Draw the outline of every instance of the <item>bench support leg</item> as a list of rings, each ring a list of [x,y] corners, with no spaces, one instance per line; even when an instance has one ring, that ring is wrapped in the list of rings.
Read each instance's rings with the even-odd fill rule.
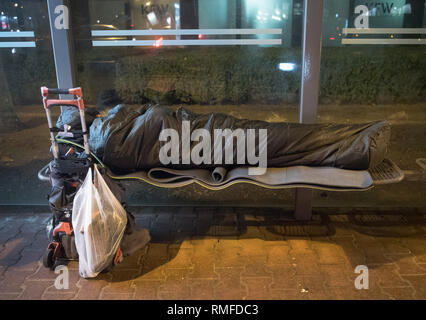
[[[294,215],[295,219],[299,221],[306,221],[311,220],[312,214],[312,190],[304,188],[298,188],[297,187],[296,192],[295,210]]]

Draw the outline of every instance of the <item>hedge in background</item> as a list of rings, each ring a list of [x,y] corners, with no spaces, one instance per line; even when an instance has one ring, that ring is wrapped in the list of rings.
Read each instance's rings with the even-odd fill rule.
[[[426,101],[426,48],[423,46],[407,47],[357,47],[325,48],[322,52],[320,90],[320,102],[325,103],[365,103],[369,104],[380,103],[414,103]]]
[[[115,89],[121,99],[128,103],[142,103],[148,101],[155,101],[163,103],[226,104],[262,103],[279,104],[297,104],[299,99],[301,71],[300,67],[294,72],[279,71],[277,67],[280,62],[292,62],[300,66],[301,50],[292,48],[222,47],[192,47],[182,48],[167,47],[159,49],[130,48],[105,51],[92,48],[77,57],[77,73],[78,85],[83,87],[86,103],[95,104],[101,90]],[[358,103],[366,104],[383,103],[417,103],[426,101],[426,48],[422,46],[388,47],[353,47],[324,48],[322,52],[320,90],[320,103],[345,104]],[[56,80],[52,52],[47,50],[36,50],[28,54],[23,50],[14,55],[5,51],[2,56],[6,77],[15,104],[40,103],[40,85],[56,86]]]
[[[138,56],[127,57],[118,61],[117,74],[115,84],[115,88],[122,99],[128,102],[137,103],[149,100],[156,100],[160,102],[175,103],[217,104],[226,103],[249,103],[262,102],[266,103],[295,102],[299,88],[298,80],[300,76],[300,72],[293,73],[277,72],[278,62],[289,61],[297,63],[298,53],[294,50],[284,50],[240,47],[228,48],[203,48],[174,49],[146,52]]]
[[[300,64],[301,50],[285,48],[276,48],[221,47],[211,48],[170,49],[146,51],[138,56],[127,57],[118,60],[115,88],[122,99],[130,103],[140,103],[152,100],[165,103],[219,104],[228,103],[234,104],[249,103],[298,103],[300,87],[300,68],[294,72],[284,72],[277,69],[279,62],[292,62]],[[420,45],[415,47],[344,47],[323,49],[321,64],[320,103],[411,103],[424,102],[426,98],[426,49]]]

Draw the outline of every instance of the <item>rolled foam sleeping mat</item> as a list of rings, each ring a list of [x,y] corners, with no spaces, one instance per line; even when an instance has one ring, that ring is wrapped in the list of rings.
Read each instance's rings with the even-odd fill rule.
[[[373,187],[373,181],[368,171],[364,170],[349,170],[326,167],[319,167],[315,168],[303,166],[294,166],[283,168],[268,168],[265,174],[261,175],[249,175],[248,172],[249,167],[242,167],[234,168],[228,171],[223,168],[217,168],[213,170],[201,169],[197,169],[179,170],[167,168],[154,168],[147,171],[140,171],[131,173],[124,175],[117,175],[111,172],[107,172],[109,176],[115,179],[124,180],[128,179],[135,180],[140,180],[155,186],[165,188],[176,188],[195,183],[211,190],[223,190],[235,184],[244,183],[253,184],[264,188],[275,189],[302,187],[324,190],[348,191],[365,190]]]

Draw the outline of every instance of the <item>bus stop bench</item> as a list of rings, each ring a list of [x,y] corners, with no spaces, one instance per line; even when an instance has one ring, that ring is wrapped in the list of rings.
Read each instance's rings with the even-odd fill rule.
[[[225,189],[235,184],[246,183],[269,189],[279,189],[300,188],[344,192],[370,190],[376,186],[401,182],[404,178],[404,173],[391,159],[385,159],[381,164],[370,170],[348,170],[329,167],[317,167],[297,166],[281,168],[268,168],[265,174],[256,176],[248,174],[248,167],[239,167],[229,170],[219,167],[212,171],[203,169],[177,170],[165,168],[154,168],[148,171],[139,171],[124,175],[116,175],[107,169],[107,174],[112,178],[118,180],[133,180],[147,183],[162,188],[177,188],[189,185],[194,183],[213,191]],[[309,220],[310,216],[303,216],[297,215],[297,209],[294,217],[298,220]]]

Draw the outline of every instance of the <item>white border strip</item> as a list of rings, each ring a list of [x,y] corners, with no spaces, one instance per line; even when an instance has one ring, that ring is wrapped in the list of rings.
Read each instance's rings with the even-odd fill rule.
[[[0,48],[9,48],[26,47],[36,47],[36,43],[33,41],[26,41],[22,42],[0,42]]]
[[[167,30],[92,30],[91,32],[92,36],[137,36],[160,35],[196,35],[200,34],[207,35],[240,35],[263,34],[282,34],[282,29],[275,28],[277,29],[189,29]]]
[[[10,37],[14,38],[17,37],[34,37],[34,32],[32,31],[22,31],[18,32],[14,31],[0,31],[0,38],[3,37],[9,38]]]
[[[342,44],[376,44],[380,45],[385,44],[410,44],[415,45],[422,44],[426,44],[426,39],[342,39]]]
[[[352,28],[343,28],[343,33],[352,34],[426,34],[426,28],[366,28],[362,29]]]
[[[202,45],[281,45],[282,41],[281,39],[220,39],[202,40],[198,40],[194,39],[194,40],[130,40],[123,40],[101,41],[92,41],[93,46],[99,47],[110,46],[159,46],[157,47],[166,46],[177,46],[182,45],[186,46],[191,45],[197,46]]]

